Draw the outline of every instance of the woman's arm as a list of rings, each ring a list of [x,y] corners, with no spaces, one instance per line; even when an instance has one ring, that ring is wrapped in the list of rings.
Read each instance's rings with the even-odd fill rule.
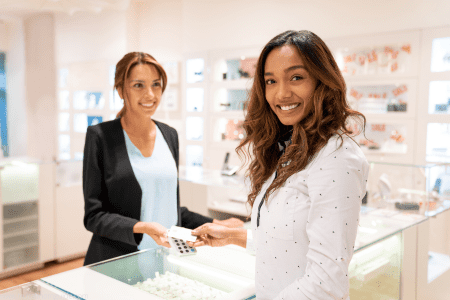
[[[142,233],[134,233],[133,228],[139,220],[134,219],[115,213],[111,213],[109,210],[108,196],[103,171],[103,156],[105,152],[103,151],[99,134],[95,128],[90,125],[87,130],[84,152],[83,165],[83,191],[85,203],[85,207],[84,224],[86,229],[97,235],[136,246],[140,243],[142,237]],[[124,198],[124,205],[126,205],[125,200]]]
[[[311,202],[306,227],[306,231],[309,241],[309,249],[306,255],[307,262],[304,276],[297,279],[287,287],[277,296],[276,300],[305,299],[349,299],[349,282],[348,267],[353,254],[359,218],[361,202],[366,190],[366,182],[368,174],[368,164],[363,155],[350,145],[346,148],[344,143],[343,148],[327,156],[322,156],[310,170],[307,181],[309,197]]]
[[[204,246],[206,245],[214,247],[219,247],[231,244],[237,245],[245,248],[247,241],[247,230],[243,228],[231,228],[211,223],[207,223],[192,231],[192,235],[198,236],[199,237],[197,241],[189,244],[195,247]]]

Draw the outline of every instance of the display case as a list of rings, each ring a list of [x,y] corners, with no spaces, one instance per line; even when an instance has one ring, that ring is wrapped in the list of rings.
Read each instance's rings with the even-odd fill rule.
[[[27,157],[12,157],[0,160],[0,220],[2,225],[0,231],[0,278],[24,268],[38,267],[42,262],[52,258],[52,250],[47,247],[53,244],[53,218],[49,218],[53,212],[53,191],[51,182],[45,182],[43,178],[52,179],[54,175],[52,165]]]
[[[35,281],[16,286],[0,291],[0,300],[25,300],[29,299],[42,300],[60,300],[77,299],[71,295],[57,289],[47,284],[40,280]]]

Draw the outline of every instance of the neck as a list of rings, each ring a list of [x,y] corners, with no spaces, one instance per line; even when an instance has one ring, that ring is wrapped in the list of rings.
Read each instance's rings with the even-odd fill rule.
[[[144,137],[148,137],[155,129],[156,125],[152,119],[147,117],[139,117],[131,116],[126,112],[121,118],[121,122],[122,126],[127,132],[129,134],[136,136]]]

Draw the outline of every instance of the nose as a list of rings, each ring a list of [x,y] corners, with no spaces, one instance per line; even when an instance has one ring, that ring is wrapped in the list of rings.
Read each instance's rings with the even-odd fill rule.
[[[148,98],[153,99],[155,96],[155,94],[152,87],[147,87],[149,88],[145,89],[146,92],[145,93]]]
[[[276,94],[278,99],[283,99],[290,98],[292,95],[292,91],[288,83],[280,82],[277,87],[277,92]]]

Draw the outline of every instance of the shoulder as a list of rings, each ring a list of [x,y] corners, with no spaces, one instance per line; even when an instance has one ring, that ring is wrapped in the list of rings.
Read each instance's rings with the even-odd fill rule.
[[[120,131],[121,128],[120,119],[113,119],[115,120],[107,121],[95,125],[89,126],[88,125],[87,132],[97,133],[98,134],[102,134],[107,133],[113,131]]]
[[[179,138],[178,137],[178,135],[176,129],[166,124],[159,121],[153,120],[163,134],[164,135],[168,135],[171,137]]]
[[[345,165],[352,164],[361,165],[368,164],[365,156],[360,147],[353,139],[346,135],[342,135],[342,138],[336,134],[329,139],[327,143],[317,154],[311,163],[310,168],[315,165],[332,164],[341,164]]]

